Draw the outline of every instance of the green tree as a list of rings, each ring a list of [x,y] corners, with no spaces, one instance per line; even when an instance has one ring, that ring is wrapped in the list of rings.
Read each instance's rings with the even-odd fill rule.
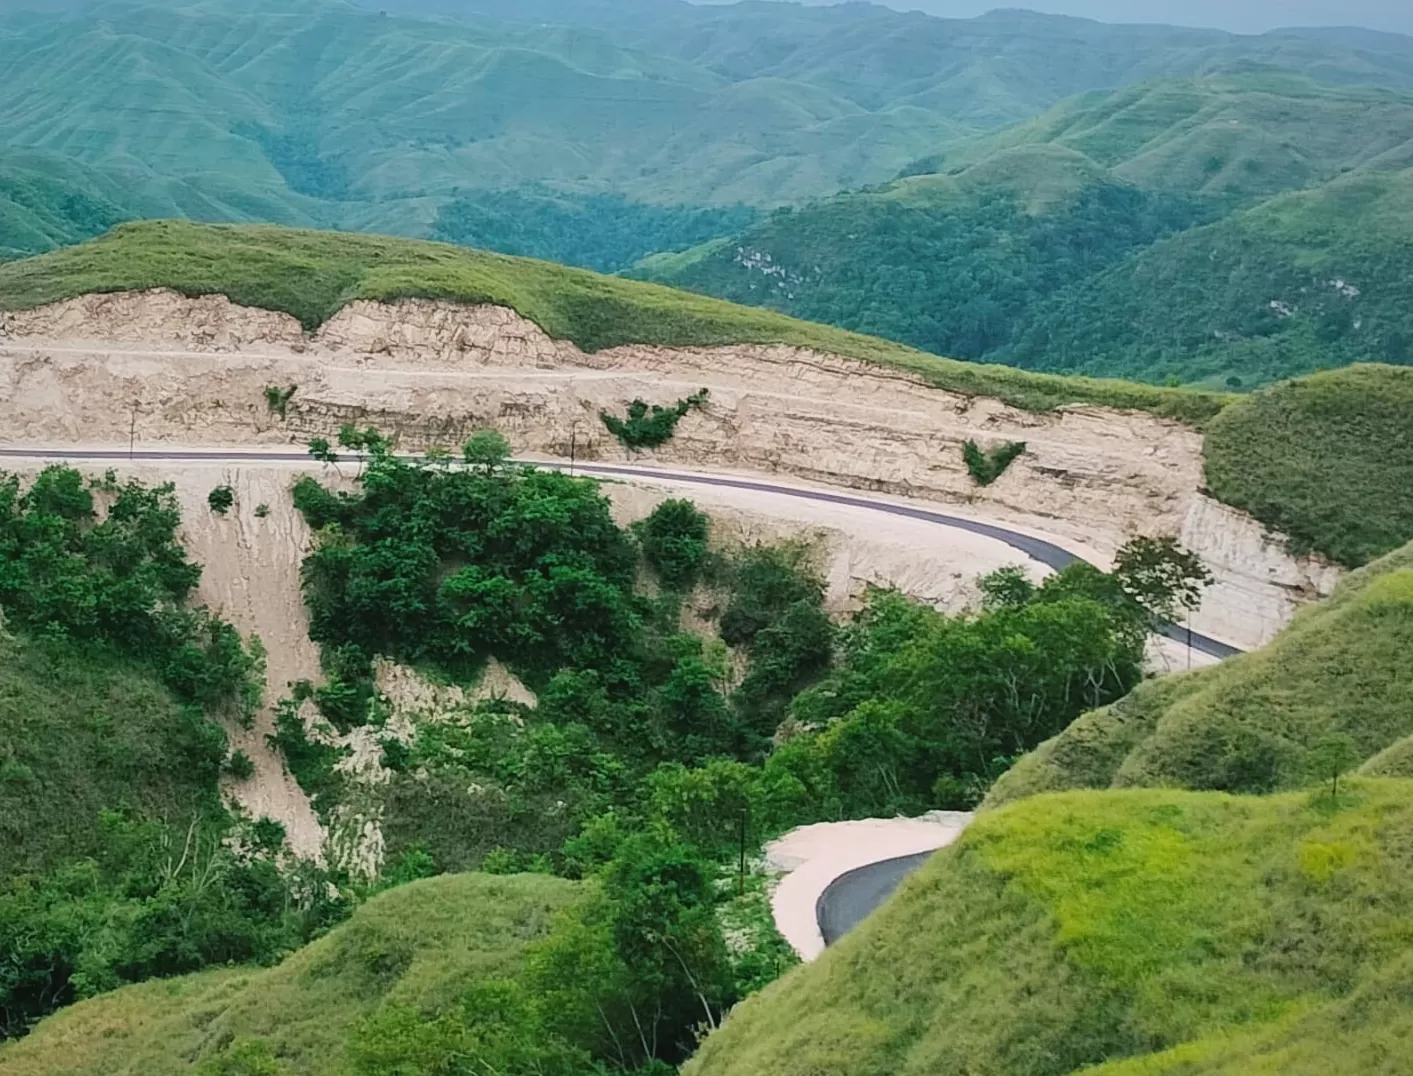
[[[1330,800],[1338,800],[1338,786],[1340,777],[1359,763],[1361,757],[1352,738],[1346,734],[1335,734],[1322,738],[1309,750],[1308,763],[1313,774],[1319,779],[1330,783]]]
[[[1198,555],[1184,548],[1173,538],[1138,537],[1125,544],[1116,555],[1114,575],[1126,594],[1156,620],[1174,620],[1184,611],[1194,611],[1200,606],[1203,591],[1213,583],[1213,577]]]
[[[668,500],[657,506],[651,514],[634,528],[647,562],[656,572],[664,586],[676,590],[688,590],[699,577],[708,552],[709,517],[688,500]]]

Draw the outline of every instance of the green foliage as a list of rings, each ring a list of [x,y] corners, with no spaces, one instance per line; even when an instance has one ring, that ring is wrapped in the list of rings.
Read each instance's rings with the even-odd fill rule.
[[[1366,1066],[1334,1061],[1341,1074],[1379,1069],[1377,1042],[1395,1049],[1399,984],[1406,984],[1410,925],[1401,911],[1413,880],[1406,835],[1413,818],[1408,783],[1361,780],[1338,812],[1316,808],[1305,794],[1259,799],[1153,790],[1045,796],[979,817],[960,841],[906,881],[897,896],[818,961],[742,1004],[683,1071],[688,1076],[740,1076],[977,1071],[1029,1076],[1203,1072],[1316,1072],[1305,1054],[1332,1055],[1308,1033],[1312,1022],[1335,1032]],[[1274,1040],[1288,1044],[1271,1068],[1261,1043]],[[1221,1056],[1245,1058],[1249,1064],[1202,1065]]]
[[[703,389],[670,407],[650,406],[641,399],[635,399],[629,406],[626,419],[620,419],[605,412],[600,415],[607,430],[626,448],[632,450],[659,447],[671,439],[679,421],[691,411],[704,406],[708,395],[708,389]]]
[[[1075,566],[1031,590],[1014,603],[993,604],[976,616],[947,617],[888,592],[877,593],[843,640],[843,660],[834,672],[790,704],[792,723],[804,729],[773,754],[765,767],[798,780],[820,817],[876,817],[973,806],[1014,758],[1054,735],[1096,702],[1118,700],[1140,681],[1147,616],[1125,601],[1115,582],[1085,566]]]
[[[1270,527],[1290,536],[1296,553],[1317,552],[1350,568],[1366,564],[1413,539],[1413,370],[1384,366],[1360,366],[1271,387],[1246,398],[1212,421],[1206,443],[1206,482],[1216,497],[1248,512]]]
[[[1153,538],[1140,536],[1127,542],[1116,554],[1113,573],[1126,595],[1158,621],[1173,620],[1185,611],[1194,611],[1200,607],[1203,590],[1212,585],[1214,578],[1199,556],[1184,548],[1173,537]]]
[[[1026,452],[1028,446],[1023,442],[1011,442],[984,452],[975,441],[969,439],[963,443],[963,458],[968,470],[976,484],[983,487],[991,485],[1004,474],[1014,460]]]
[[[25,309],[88,293],[168,287],[189,295],[224,294],[237,303],[290,313],[312,330],[354,299],[423,298],[502,305],[518,311],[554,338],[571,340],[589,352],[631,343],[679,347],[771,342],[805,347],[907,370],[940,387],[970,395],[991,395],[1022,408],[1045,411],[1068,403],[1090,403],[1146,410],[1191,422],[1201,422],[1222,408],[1224,397],[1137,385],[1021,373],[1010,369],[949,361],[883,341],[664,288],[531,261],[406,240],[258,226],[237,227],[157,222],[122,226],[95,242],[0,268],[0,309]]]
[[[135,481],[120,484],[112,474],[89,486],[73,468],[49,467],[23,492],[19,477],[0,473],[0,603],[10,624],[50,637],[112,648],[154,668],[181,699],[210,708],[227,707],[242,717],[250,714],[259,700],[259,670],[264,656],[256,644],[247,648],[233,628],[202,609],[191,609],[186,604],[200,577],[200,567],[189,562],[176,536],[181,517],[171,485],[149,488]]]
[[[310,866],[300,867],[301,878],[287,878],[269,854],[236,852],[223,841],[228,823],[193,819],[185,831],[111,812],[104,815],[105,843],[95,859],[77,860],[43,875],[17,875],[0,884],[0,943],[7,955],[7,973],[0,980],[0,1040],[24,1035],[35,1020],[68,1003],[131,982],[172,976],[227,963],[272,962],[306,941],[343,914],[340,901],[329,897],[327,880]]]
[[[1171,786],[1250,793],[1299,788],[1321,773],[1310,753],[1329,737],[1352,737],[1357,760],[1369,760],[1413,734],[1413,698],[1405,671],[1407,647],[1413,646],[1413,545],[1352,575],[1328,601],[1302,611],[1288,628],[1264,648],[1196,673],[1145,683],[1115,706],[1083,716],[1016,766],[993,790],[989,803],[1000,804],[1040,792],[1080,787]]]
[[[245,752],[237,750],[230,755],[225,764],[225,771],[228,776],[237,781],[249,781],[254,777],[255,771],[254,763]]]
[[[220,485],[212,489],[208,495],[207,502],[212,511],[219,515],[226,515],[235,503],[235,492],[229,485]]]
[[[1330,781],[1330,801],[1338,801],[1339,778],[1360,763],[1363,758],[1353,738],[1344,732],[1322,738],[1309,750],[1308,759],[1313,774],[1320,779]]]
[[[276,706],[274,730],[267,738],[270,747],[280,755],[290,773],[317,807],[326,807],[330,799],[335,798],[342,787],[342,780],[336,769],[337,763],[348,751],[310,738],[298,704],[294,699],[285,699]]]
[[[264,396],[268,411],[273,414],[277,414],[282,420],[286,418],[289,404],[298,389],[298,385],[291,385],[283,387],[271,385],[264,388]]]
[[[661,252],[682,250],[721,235],[737,231],[754,221],[757,212],[744,206],[712,208],[679,205],[665,206],[631,201],[620,194],[570,196],[532,189],[489,191],[459,197],[440,207],[429,237],[466,246],[536,258],[611,273],[627,268],[646,256]]]
[[[700,576],[708,554],[709,517],[688,500],[669,500],[657,506],[648,518],[634,527],[644,558],[653,569],[664,586],[676,590],[689,590]]]
[[[311,478],[302,479],[293,490],[295,503],[320,537],[303,570],[313,640],[366,655],[382,654],[413,663],[431,663],[452,672],[474,672],[489,655],[504,654],[522,674],[543,685],[557,668],[608,669],[629,648],[641,615],[631,592],[635,555],[624,534],[613,523],[607,502],[591,482],[548,471],[504,468],[494,462],[463,471],[394,458],[373,430],[354,439],[370,452],[358,494],[330,494]]]

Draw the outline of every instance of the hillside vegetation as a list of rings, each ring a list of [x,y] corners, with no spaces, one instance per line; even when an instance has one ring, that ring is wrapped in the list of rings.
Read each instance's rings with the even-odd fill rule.
[[[0,267],[0,309],[30,308],[89,293],[165,287],[190,295],[225,294],[237,303],[290,313],[312,330],[354,299],[432,298],[471,303],[493,303],[514,309],[557,339],[568,339],[589,352],[631,343],[681,347],[757,343],[794,345],[897,367],[918,374],[936,386],[969,394],[994,396],[1026,409],[1045,410],[1065,403],[1082,402],[1147,410],[1197,423],[1217,413],[1225,396],[1021,373],[1011,369],[946,360],[891,343],[720,301],[545,263],[424,242],[257,226],[216,226],[174,222],[124,224],[97,241]]]
[[[577,884],[549,877],[444,876],[401,887],[364,904],[350,921],[273,969],[226,969],[129,988],[70,1008],[19,1043],[0,1047],[0,1069],[15,1076],[162,1076],[197,1072],[219,1076],[265,1073],[328,1076],[379,1072],[376,1057],[357,1063],[359,1027],[411,1013],[447,1014],[464,993],[514,981],[525,974],[527,947],[549,935],[553,917],[582,897]]]
[[[993,358],[1028,368],[1147,378],[1174,376],[1186,382],[1253,384],[1361,361],[1413,365],[1413,331],[1402,283],[1413,269],[1408,252],[1413,234],[1413,169],[1390,173],[1356,173],[1308,192],[1285,195],[1202,228],[1167,238],[1062,291],[1033,310],[1033,323]]]
[[[1369,365],[1318,374],[1263,390],[1226,409],[1208,425],[1205,444],[1206,482],[1211,492],[1226,503],[1248,511],[1272,529],[1288,534],[1297,553],[1314,550],[1345,566],[1359,567],[1413,539],[1413,368]]]
[[[1078,788],[1166,786],[1254,793],[1302,786],[1320,773],[1322,748],[1332,740],[1347,742],[1350,766],[1371,759],[1413,735],[1413,684],[1405,657],[1413,646],[1413,548],[1412,544],[1349,577],[1330,600],[1301,611],[1290,626],[1267,647],[1203,671],[1146,682],[1120,703],[1084,716],[1015,765],[993,788],[987,802],[998,805],[1041,792]],[[1384,757],[1385,772],[1397,772],[1394,758]]]
[[[1403,1050],[1412,922],[1405,913],[1413,893],[1413,785],[1363,779],[1336,803],[1324,791],[1252,799],[1166,789],[1040,796],[981,816],[956,846],[934,857],[891,901],[816,962],[741,1005],[684,1070],[687,1076],[945,1076],[964,1073],[1049,1076],[1078,1072],[1112,1074],[1217,1072],[1394,1073]]]
[[[735,235],[672,257],[644,260],[631,274],[906,342],[928,351],[1043,370],[1242,388],[1359,361],[1413,363],[1413,331],[1402,295],[1413,210],[1413,98],[1361,89],[1332,89],[1276,72],[1155,83],[1068,100],[1044,115],[998,133],[957,141],[892,184],[781,211]]]

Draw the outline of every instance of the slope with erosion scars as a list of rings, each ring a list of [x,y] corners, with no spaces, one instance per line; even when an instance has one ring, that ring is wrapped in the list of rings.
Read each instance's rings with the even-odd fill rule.
[[[371,876],[383,859],[377,786],[382,781],[381,738],[389,734],[410,738],[418,721],[431,720],[479,695],[495,694],[533,705],[534,699],[504,667],[493,662],[472,692],[430,684],[405,667],[379,663],[378,687],[392,704],[393,716],[385,730],[358,729],[328,741],[350,750],[340,768],[369,792],[325,826],[265,738],[274,730],[273,704],[289,695],[293,682],[321,680],[318,647],[308,639],[308,620],[301,593],[300,568],[310,540],[308,528],[290,501],[289,490],[300,475],[313,473],[328,485],[348,485],[352,475],[314,464],[276,460],[235,464],[192,461],[75,463],[86,471],[112,470],[154,484],[173,482],[183,510],[183,539],[194,560],[204,566],[198,597],[245,633],[259,635],[267,650],[267,704],[250,730],[229,727],[233,749],[243,750],[255,765],[255,777],[227,788],[252,817],[269,817],[284,824],[294,850],[306,857],[332,856],[339,865]],[[623,526],[646,517],[663,499],[689,495],[712,515],[712,545],[719,548],[802,539],[812,544],[814,560],[827,585],[826,602],[839,615],[858,609],[869,586],[890,586],[941,609],[956,611],[976,601],[975,577],[1016,562],[1016,551],[999,541],[914,520],[891,519],[882,527],[878,514],[865,509],[823,505],[783,495],[682,485],[664,479],[605,483],[616,521]],[[231,485],[236,503],[225,516],[212,512],[205,498],[218,485]],[[3,460],[4,468],[28,475],[42,465],[37,459]]]
[[[623,411],[634,397],[664,403],[706,386],[712,391],[708,407],[687,417],[654,459],[706,468],[767,472],[823,483],[968,506],[973,513],[1087,544],[1106,557],[1134,533],[1177,533],[1209,562],[1219,579],[1194,627],[1240,646],[1254,647],[1273,636],[1301,602],[1328,593],[1339,573],[1316,559],[1295,560],[1256,521],[1202,497],[1202,436],[1191,427],[1147,413],[1083,405],[1036,412],[936,388],[909,372],[782,344],[673,348],[628,345],[588,354],[505,308],[417,300],[352,303],[309,337],[292,317],[242,308],[219,296],[193,299],[158,291],[89,296],[7,316],[0,368],[9,437],[18,442],[274,444],[332,435],[342,424],[377,425],[408,449],[458,442],[474,429],[496,425],[520,452],[588,459],[622,458],[598,414]],[[963,464],[961,447],[970,438],[986,445],[1023,440],[1029,449],[994,486],[977,489]],[[298,385],[285,419],[269,412],[263,390],[269,386]]]

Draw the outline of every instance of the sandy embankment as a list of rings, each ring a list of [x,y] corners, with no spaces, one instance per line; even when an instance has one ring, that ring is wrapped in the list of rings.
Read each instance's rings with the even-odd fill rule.
[[[1219,580],[1193,627],[1244,648],[1260,645],[1281,628],[1300,603],[1327,594],[1340,573],[1318,561],[1296,560],[1252,519],[1202,496],[1201,434],[1183,425],[1142,413],[1079,406],[1041,415],[932,388],[911,374],[779,345],[673,349],[629,346],[590,355],[545,333],[507,309],[415,301],[394,304],[354,303],[310,338],[287,316],[237,307],[220,297],[191,300],[159,292],[89,297],[8,317],[0,349],[3,437],[15,442],[238,445],[297,443],[350,422],[376,425],[408,448],[457,443],[478,427],[499,427],[520,453],[620,460],[624,454],[598,420],[600,410],[622,411],[633,397],[665,402],[703,386],[712,390],[709,406],[683,421],[674,440],[650,458],[664,464],[762,474],[946,503],[982,517],[1088,546],[1107,557],[1133,534],[1175,534],[1204,556]],[[960,448],[967,438],[987,445],[1024,440],[1029,449],[993,487],[978,489],[965,471]],[[285,419],[269,413],[263,391],[270,385],[299,385]]]

